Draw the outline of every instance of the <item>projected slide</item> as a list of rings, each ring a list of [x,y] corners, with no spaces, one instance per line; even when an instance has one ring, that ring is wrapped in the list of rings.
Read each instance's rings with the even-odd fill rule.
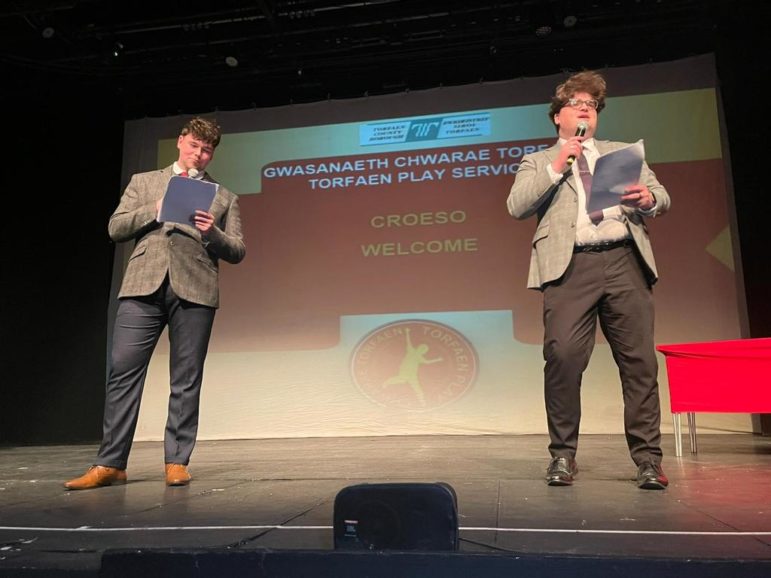
[[[411,116],[388,116],[388,100],[374,99],[367,118],[329,124],[322,115],[309,110],[309,121],[295,127],[227,132],[217,152],[210,173],[239,195],[247,244],[247,259],[236,267],[221,264],[222,309],[218,312],[204,387],[204,406],[213,418],[201,419],[209,437],[543,432],[541,294],[525,288],[535,220],[520,222],[510,218],[504,204],[523,154],[551,146],[557,140],[554,128],[546,116],[547,104],[501,105],[460,109],[437,100],[435,112]],[[691,85],[642,93],[619,90],[600,116],[599,138],[632,142],[644,138],[647,160],[672,197],[672,212],[648,223],[662,281],[655,288],[658,342],[733,338],[739,335],[737,305],[716,90],[700,77]],[[621,431],[621,401],[616,370],[606,345],[600,340],[588,376],[584,430]],[[154,142],[160,167],[175,159],[174,137]],[[151,373],[152,382],[166,383],[163,345]],[[145,413],[139,431],[153,439],[152,421],[162,417]],[[515,90],[527,91],[527,82],[519,81]],[[254,110],[241,113],[252,124]],[[466,90],[484,92],[483,84]],[[548,102],[548,93],[533,102]]]

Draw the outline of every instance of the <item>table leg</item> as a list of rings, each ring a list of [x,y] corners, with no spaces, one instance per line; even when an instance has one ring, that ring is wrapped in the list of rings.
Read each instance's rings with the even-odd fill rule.
[[[672,413],[674,430],[675,440],[675,457],[682,457],[682,448],[681,425],[681,413]]]
[[[688,412],[687,414],[690,442],[691,449],[691,453],[696,454],[698,450],[697,448],[696,431],[695,412]]]

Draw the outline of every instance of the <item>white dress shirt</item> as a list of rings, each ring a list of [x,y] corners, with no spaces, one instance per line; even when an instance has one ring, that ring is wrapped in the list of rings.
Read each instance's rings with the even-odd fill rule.
[[[579,174],[578,163],[574,162],[569,170],[573,171],[575,185],[577,192],[576,245],[585,245],[600,244],[630,238],[630,234],[622,219],[622,211],[620,205],[603,209],[603,220],[596,224],[591,221],[586,209],[586,192]],[[594,166],[600,154],[597,150],[594,139],[590,138],[582,142],[584,156],[587,162],[590,172],[594,173]],[[555,172],[549,163],[547,169],[554,183],[558,182],[564,175]],[[559,139],[560,146],[565,143],[566,139]]]

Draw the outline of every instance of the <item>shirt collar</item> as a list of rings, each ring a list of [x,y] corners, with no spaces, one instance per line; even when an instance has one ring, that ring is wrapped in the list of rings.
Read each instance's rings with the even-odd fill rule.
[[[185,172],[183,168],[179,165],[177,161],[174,161],[172,168],[173,173],[176,175],[180,175],[184,172]],[[199,171],[198,175],[195,176],[197,177],[191,177],[197,179],[202,179],[204,174],[204,171]]]
[[[582,146],[588,150],[593,153],[599,154],[594,138],[592,137],[582,142]],[[568,140],[563,138],[558,138],[558,144],[561,145],[563,144]]]
[[[600,154],[599,153],[594,138],[590,138],[582,142],[582,146],[590,152],[596,155]]]

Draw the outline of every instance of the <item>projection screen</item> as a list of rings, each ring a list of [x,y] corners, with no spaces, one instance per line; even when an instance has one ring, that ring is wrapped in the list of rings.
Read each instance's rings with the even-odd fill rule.
[[[525,288],[535,220],[515,221],[504,205],[522,155],[555,143],[557,133],[547,116],[549,99],[562,74],[341,101],[201,114],[218,120],[225,133],[208,172],[239,197],[247,249],[246,260],[237,266],[221,263],[221,307],[216,317],[201,399],[200,439],[429,434],[544,434],[541,294]],[[678,61],[604,70],[610,95],[600,116],[598,138],[644,143],[646,159],[672,197],[672,211],[648,222],[661,280],[655,287],[657,344],[739,338],[743,304],[734,264],[738,262],[727,158],[713,58],[706,56]],[[622,433],[623,411],[618,372],[600,333],[584,382],[582,433]],[[189,115],[126,122],[123,182],[133,173],[167,166],[176,159],[176,136]],[[162,440],[168,397],[168,346],[162,337],[149,369],[136,440]],[[751,431],[749,415],[700,416],[700,429]],[[665,431],[669,425],[667,377],[661,357],[659,374]],[[117,246],[113,294],[131,246]]]

